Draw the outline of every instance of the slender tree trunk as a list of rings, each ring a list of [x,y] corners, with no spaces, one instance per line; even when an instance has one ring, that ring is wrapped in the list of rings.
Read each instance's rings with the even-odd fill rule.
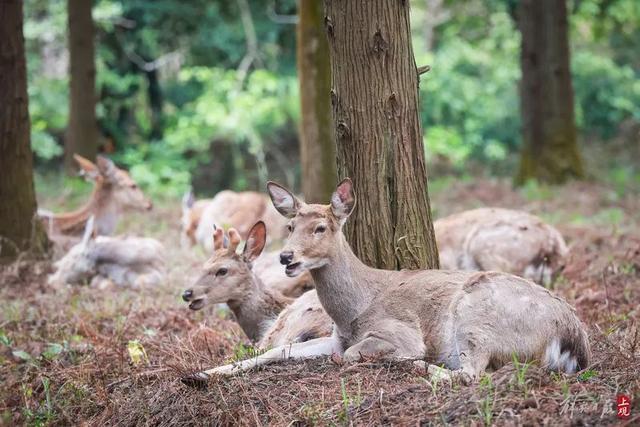
[[[20,251],[31,249],[37,252],[45,252],[47,245],[47,238],[40,222],[36,217],[36,203],[33,179],[32,154],[30,144],[30,125],[28,109],[27,82],[23,28],[22,0],[5,0],[0,3],[0,175],[0,261],[12,260]]]
[[[521,0],[518,12],[518,23],[522,35],[521,56],[522,80],[520,85],[523,145],[519,172],[516,181],[520,184],[531,178],[550,183],[560,183],[572,178],[580,178],[585,176],[576,140],[577,136],[574,113],[574,98],[570,70],[567,12],[565,0]]]
[[[368,265],[388,269],[438,268],[438,255],[430,211],[422,132],[418,112],[418,75],[411,45],[408,1],[392,0],[326,0],[325,24],[331,53],[332,77],[331,101],[333,106],[338,162],[338,172],[341,177],[350,176],[354,182],[358,203],[346,230],[347,237],[357,256]]]
[[[148,94],[148,100],[151,111],[151,127],[149,137],[152,140],[158,140],[162,138],[164,128],[163,111],[163,95],[159,80],[157,68],[149,71],[145,72],[147,78],[148,86],[147,92]]]
[[[69,37],[70,71],[69,121],[65,145],[65,168],[69,174],[76,170],[76,165],[73,159],[73,154],[79,154],[88,159],[95,160],[99,136],[95,109],[96,105],[95,81],[94,36],[94,28],[92,16],[92,0],[68,0],[67,5]]]
[[[336,165],[336,150],[333,136],[330,97],[331,85],[331,69],[327,39],[324,30],[324,15],[322,2],[315,0],[298,0],[297,46],[297,65],[300,88],[301,109],[300,146],[302,173],[302,188],[306,201],[314,203],[324,203],[329,199],[335,187],[337,178]]]

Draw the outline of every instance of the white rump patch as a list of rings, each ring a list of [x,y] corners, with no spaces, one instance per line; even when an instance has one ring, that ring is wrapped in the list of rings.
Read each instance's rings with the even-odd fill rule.
[[[568,373],[573,373],[576,371],[577,363],[576,357],[574,356],[568,351],[561,352],[560,339],[554,338],[545,350],[544,362],[547,367],[552,370]]]

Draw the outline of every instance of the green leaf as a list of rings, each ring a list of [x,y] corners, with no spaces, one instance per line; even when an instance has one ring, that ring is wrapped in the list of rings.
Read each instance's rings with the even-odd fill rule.
[[[24,361],[28,361],[32,360],[32,358],[30,354],[25,351],[21,350],[16,350],[12,352],[13,356]]]

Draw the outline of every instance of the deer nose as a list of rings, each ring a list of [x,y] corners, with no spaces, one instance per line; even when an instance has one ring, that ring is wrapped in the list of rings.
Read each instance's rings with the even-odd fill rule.
[[[186,302],[188,302],[193,296],[193,292],[190,288],[189,290],[185,290],[182,295],[182,299]]]
[[[293,258],[293,252],[289,251],[285,252],[281,252],[280,255],[280,263],[283,265],[287,265],[291,263]]]

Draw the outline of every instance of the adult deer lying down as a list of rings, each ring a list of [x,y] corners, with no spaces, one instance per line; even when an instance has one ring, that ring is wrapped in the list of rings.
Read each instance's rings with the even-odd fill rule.
[[[102,286],[110,284],[133,287],[154,286],[160,283],[164,279],[163,260],[164,249],[161,243],[154,239],[148,238],[99,236],[94,238],[93,227],[93,216],[86,223],[84,235],[81,242],[76,245],[62,258],[55,263],[56,270],[48,279],[49,283],[55,285],[89,283],[93,286]]]
[[[45,226],[50,236],[59,235],[81,235],[90,216],[95,216],[95,231],[101,235],[109,235],[113,233],[123,208],[132,208],[144,210],[152,209],[152,203],[147,199],[127,172],[116,167],[114,163],[106,157],[98,156],[96,164],[78,155],[74,155],[74,158],[79,165],[84,176],[93,181],[95,185],[89,200],[84,206],[73,212],[56,214],[39,210],[39,215]]]
[[[295,300],[285,297],[279,292],[266,286],[252,270],[252,264],[260,255],[266,243],[266,228],[263,222],[257,222],[249,232],[242,256],[235,253],[240,241],[239,233],[234,229],[229,230],[227,240],[221,228],[215,229],[213,241],[214,254],[205,264],[203,271],[193,287],[185,291],[182,296],[192,310],[199,310],[207,304],[218,303],[226,303],[235,315],[236,319],[247,336],[261,348],[265,348],[288,343],[299,342],[331,334],[331,321],[322,309],[313,290]]]
[[[367,267],[353,254],[342,232],[342,227],[354,208],[356,201],[351,181],[347,178],[338,185],[329,205],[305,204],[284,188],[274,183],[267,184],[275,208],[289,219],[290,236],[280,256],[288,275],[294,276],[310,269],[321,304],[335,323],[333,336],[272,349],[257,357],[234,364],[226,365],[198,374],[196,378],[207,378],[209,374],[229,374],[279,360],[308,358],[337,353],[347,361],[355,361],[361,358],[424,359],[431,364],[442,365],[464,379],[475,379],[488,368],[495,368],[507,363],[515,357],[521,361],[537,361],[548,368],[569,373],[587,367],[590,357],[590,348],[586,331],[573,310],[566,302],[528,280],[505,273],[431,270],[411,271],[385,271]],[[430,364],[429,371],[439,369]]]
[[[195,233],[195,240],[209,251],[213,248],[210,236],[210,231],[214,225],[221,227],[232,227],[236,229],[242,238],[246,238],[250,229],[257,221],[262,220],[270,231],[270,238],[280,240],[286,237],[286,222],[273,207],[266,195],[255,192],[235,192],[227,190],[218,193],[204,209]]]
[[[434,221],[434,227],[440,255],[440,265],[441,269],[462,270],[495,270],[512,273],[529,279],[539,284],[546,285],[552,281],[553,276],[562,266],[562,261],[568,251],[565,241],[557,229],[543,222],[540,218],[525,212],[496,208],[480,208],[459,213]]]

